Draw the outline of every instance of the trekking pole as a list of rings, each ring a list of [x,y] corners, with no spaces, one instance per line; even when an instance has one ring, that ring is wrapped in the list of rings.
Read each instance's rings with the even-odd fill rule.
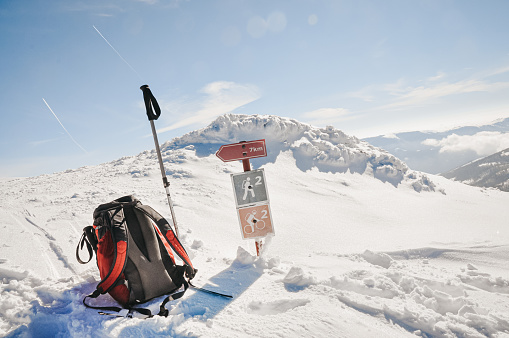
[[[170,208],[173,225],[176,233],[177,238],[179,238],[179,234],[177,222],[175,216],[172,199],[171,198],[169,188],[170,184],[166,176],[156,131],[154,121],[158,119],[161,113],[160,108],[148,85],[144,85],[139,88],[143,91],[143,94],[146,110],[147,115],[150,122],[156,150],[163,182],[166,192],[168,203]]]
[[[198,287],[194,285],[189,281],[188,284],[193,288],[199,291],[210,294],[227,298],[233,298],[233,296],[217,292],[202,288]]]

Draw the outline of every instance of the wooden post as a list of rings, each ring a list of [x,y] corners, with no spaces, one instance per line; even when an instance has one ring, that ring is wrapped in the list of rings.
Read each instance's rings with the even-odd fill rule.
[[[260,256],[260,254],[262,247],[263,244],[262,241],[257,239],[255,242],[256,252],[257,256]],[[251,169],[250,163],[249,159],[243,159],[242,162],[243,162],[243,166],[244,172],[250,171]]]
[[[249,159],[243,159],[242,162],[243,162],[243,166],[244,172],[250,171],[251,169],[250,163]]]

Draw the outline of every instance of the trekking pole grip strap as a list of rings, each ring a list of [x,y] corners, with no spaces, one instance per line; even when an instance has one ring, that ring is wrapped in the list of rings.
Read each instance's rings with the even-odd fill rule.
[[[147,116],[149,120],[156,120],[160,117],[161,111],[157,101],[153,95],[148,85],[144,85],[139,88],[143,91],[143,95],[146,109]]]

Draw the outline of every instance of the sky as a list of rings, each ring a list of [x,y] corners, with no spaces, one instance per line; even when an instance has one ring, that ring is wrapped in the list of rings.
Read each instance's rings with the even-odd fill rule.
[[[160,143],[206,126],[218,116],[226,113],[279,115],[322,127],[329,125],[360,138],[404,131],[445,129],[465,125],[488,123],[496,119],[509,117],[509,40],[508,1],[383,1],[297,0],[293,1],[215,0],[97,0],[83,1],[1,0],[0,8],[0,177],[33,176],[98,164],[154,148],[150,125],[146,117],[140,85],[148,84],[163,110],[156,124]]]

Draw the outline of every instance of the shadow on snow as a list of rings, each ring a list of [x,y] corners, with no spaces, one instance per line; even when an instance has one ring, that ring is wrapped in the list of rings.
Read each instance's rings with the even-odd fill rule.
[[[188,289],[184,298],[168,303],[166,307],[171,310],[168,318],[158,317],[151,319],[123,318],[99,315],[96,310],[86,308],[82,303],[83,297],[93,292],[97,283],[83,283],[61,293],[49,293],[45,295],[39,295],[39,300],[33,300],[26,319],[29,323],[24,324],[8,334],[6,337],[48,337],[86,335],[99,336],[154,336],[193,337],[191,332],[180,332],[179,326],[190,319],[205,323],[216,316],[229,305],[232,301],[246,291],[263,273],[263,268],[256,267],[254,264],[244,265],[235,260],[230,266],[218,274],[209,279],[209,283],[199,287],[216,292],[233,295],[233,299],[209,294],[192,288]],[[109,295],[104,295],[95,300],[94,305],[101,306],[119,306]],[[160,303],[166,297],[162,296],[139,306],[151,309],[152,313],[157,313]]]

